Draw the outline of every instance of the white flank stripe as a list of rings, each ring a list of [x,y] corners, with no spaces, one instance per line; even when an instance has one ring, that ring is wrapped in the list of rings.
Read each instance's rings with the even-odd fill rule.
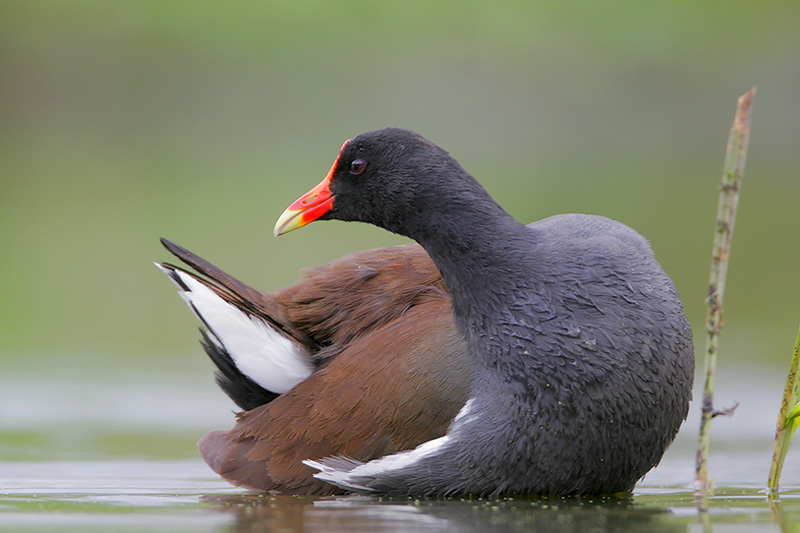
[[[393,454],[374,460],[368,462],[355,468],[349,472],[349,475],[356,476],[371,476],[378,475],[385,472],[396,470],[402,470],[427,457],[439,454],[451,439],[447,434],[436,439],[423,443],[413,450]]]
[[[307,460],[303,461],[304,464],[320,471],[314,477],[339,486],[352,489],[368,491],[373,490],[356,482],[356,479],[364,477],[375,477],[395,471],[406,469],[425,458],[444,453],[448,443],[452,440],[451,434],[459,428],[469,424],[477,419],[477,413],[474,413],[474,398],[470,398],[459,411],[451,424],[447,434],[441,437],[425,442],[413,450],[401,452],[379,458],[363,464],[349,470],[342,470],[326,465],[325,461]]]
[[[474,402],[474,398],[470,398],[459,411],[456,416],[451,423],[451,427],[460,421],[460,424],[465,424],[469,423],[472,419],[474,415],[470,416],[473,406]]]
[[[351,471],[346,471],[338,470],[334,468],[317,461],[307,459],[301,462],[307,466],[315,469],[319,471],[313,477],[340,487],[353,490],[359,490],[367,492],[374,490],[366,486],[353,482],[351,478]]]
[[[289,339],[258,318],[247,315],[226,302],[210,289],[192,277],[180,271],[174,272],[190,290],[179,293],[211,328],[211,339],[223,346],[230,355],[239,370],[262,387],[270,391],[280,394],[286,392],[312,374],[313,368],[309,355],[303,347]]]
[[[304,465],[320,470],[314,477],[339,486],[359,490],[373,490],[354,481],[358,477],[376,477],[394,471],[402,470],[427,457],[441,453],[451,438],[446,435],[424,443],[413,450],[394,454],[370,461],[348,471],[337,470],[327,466],[320,462],[312,460],[303,461]]]

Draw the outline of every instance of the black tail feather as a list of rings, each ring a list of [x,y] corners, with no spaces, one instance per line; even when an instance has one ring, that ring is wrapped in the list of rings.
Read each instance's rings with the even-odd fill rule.
[[[201,343],[205,351],[218,369],[215,375],[215,381],[226,394],[242,409],[249,410],[272,401],[280,395],[265,389],[241,372],[236,366],[231,357],[225,349],[214,342],[206,331],[201,329],[202,338]]]
[[[249,410],[272,401],[279,395],[265,389],[241,372],[225,348],[212,340],[213,328],[198,311],[194,310],[195,314],[203,323],[208,330],[200,329],[202,337],[201,344],[205,351],[217,368],[215,375],[215,380],[225,393],[240,407],[245,410]],[[185,273],[215,291],[222,297],[229,294],[220,289],[204,278],[191,273],[177,266],[165,262],[157,264],[171,279],[178,286],[185,291],[190,290],[176,273],[178,271]],[[239,300],[231,296],[228,300],[234,306]],[[225,276],[220,270],[216,277]]]
[[[162,237],[161,244],[171,253],[204,277],[201,281],[218,292],[225,294],[233,304],[251,314],[258,316],[263,320],[310,349],[317,348],[316,343],[305,333],[290,322],[285,316],[279,305],[272,298],[234,278],[211,263],[182,247]],[[186,270],[167,263],[162,263],[162,266],[172,269]]]

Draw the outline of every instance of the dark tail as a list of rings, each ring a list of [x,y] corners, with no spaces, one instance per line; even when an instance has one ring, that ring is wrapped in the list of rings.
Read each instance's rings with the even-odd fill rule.
[[[263,293],[244,284],[193,253],[165,239],[161,239],[162,244],[179,259],[198,272],[198,275],[169,263],[156,263],[180,289],[187,292],[191,290],[180,277],[187,275],[216,293],[220,298],[245,314],[257,317],[295,341],[307,346],[312,345],[312,341],[283,317],[283,313],[277,304],[271,299],[271,295]],[[199,311],[189,302],[193,310],[208,331],[201,330],[202,337],[201,344],[209,357],[217,368],[215,380],[225,393],[242,409],[249,410],[273,401],[280,394],[263,388],[240,370],[214,330],[213,324],[209,324]]]

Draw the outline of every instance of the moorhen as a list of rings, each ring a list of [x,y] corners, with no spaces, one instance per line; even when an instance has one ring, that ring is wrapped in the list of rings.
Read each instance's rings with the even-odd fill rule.
[[[217,382],[243,410],[233,430],[209,433],[198,446],[211,468],[234,484],[261,490],[316,494],[350,491],[399,496],[614,493],[632,490],[636,481],[658,463],[688,413],[694,366],[692,336],[678,294],[644,238],[627,226],[604,217],[576,214],[554,216],[526,226],[511,218],[447,152],[413,132],[392,128],[362,134],[345,143],[324,181],[293,203],[279,218],[274,234],[281,235],[315,220],[363,221],[409,237],[419,244],[360,252],[307,272],[305,280],[272,296],[252,289],[177,245],[164,241],[169,250],[201,275],[195,275],[172,264],[161,264],[205,326],[203,346],[218,368]]]

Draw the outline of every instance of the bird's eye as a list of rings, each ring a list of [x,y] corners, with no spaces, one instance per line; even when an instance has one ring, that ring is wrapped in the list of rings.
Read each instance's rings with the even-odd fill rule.
[[[361,159],[356,159],[351,162],[349,172],[354,175],[359,175],[365,170],[366,166],[366,162]]]

